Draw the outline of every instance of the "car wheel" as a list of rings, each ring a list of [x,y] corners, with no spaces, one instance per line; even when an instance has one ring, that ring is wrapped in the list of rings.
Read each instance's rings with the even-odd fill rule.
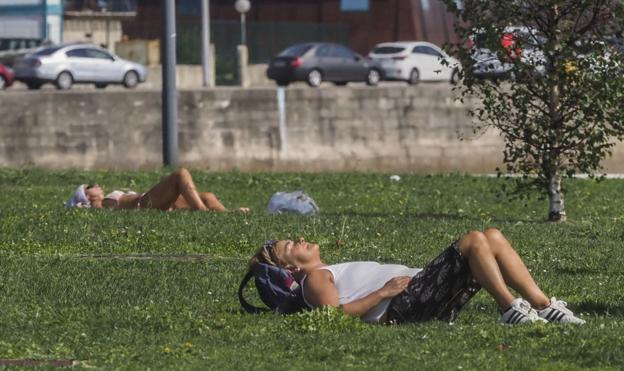
[[[96,83],[95,86],[98,89],[105,89],[107,86],[107,84]]]
[[[278,86],[284,87],[288,86],[290,82],[286,80],[277,80],[276,83]]]
[[[337,86],[346,86],[347,84],[347,82],[343,81],[339,81],[341,82],[335,82],[333,83]]]
[[[451,85],[455,85],[459,83],[459,71],[455,69],[454,69],[451,76],[450,81],[449,81]]]
[[[418,69],[413,69],[410,73],[408,83],[411,85],[415,85],[419,83],[420,81],[420,75]]]
[[[306,80],[309,86],[314,87],[319,87],[323,81],[323,77],[321,71],[317,69],[312,69],[308,74]]]
[[[135,88],[138,84],[138,74],[134,71],[128,71],[125,75],[123,81],[123,85],[127,88]]]
[[[5,81],[4,76],[0,75],[0,90],[2,90],[6,89],[6,79]]]
[[[62,90],[66,90],[70,89],[73,84],[73,78],[71,74],[67,71],[62,71],[57,77],[56,81],[56,85],[57,89]]]
[[[36,90],[40,89],[42,85],[39,83],[26,83],[28,89],[31,90]]]
[[[381,73],[376,69],[370,69],[367,74],[366,79],[366,84],[370,86],[377,86],[381,79]]]

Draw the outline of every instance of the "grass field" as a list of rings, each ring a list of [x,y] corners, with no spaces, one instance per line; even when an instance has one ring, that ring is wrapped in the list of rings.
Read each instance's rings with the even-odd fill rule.
[[[193,173],[199,189],[213,191],[230,207],[244,205],[252,208],[250,215],[179,212],[65,210],[62,205],[77,184],[95,180],[107,190],[126,188],[142,191],[158,180],[165,172],[60,172],[2,169],[0,173],[0,359],[79,360],[79,367],[138,369],[485,369],[622,369],[624,365],[624,226],[624,180],[609,180],[598,183],[585,180],[567,181],[567,207],[569,223],[547,224],[545,200],[510,201],[499,196],[501,179],[457,175],[439,176],[403,175],[400,182],[391,182],[385,174],[303,174]],[[351,260],[375,260],[421,267],[463,232],[497,226],[508,236],[548,295],[569,301],[570,307],[587,320],[586,326],[536,325],[513,327],[499,326],[495,303],[482,291],[470,302],[454,324],[437,323],[397,326],[369,325],[335,311],[322,310],[289,316],[240,314],[236,291],[252,252],[268,237],[290,238],[301,235],[320,244],[329,263]],[[264,209],[273,191],[303,189],[316,200],[323,213],[316,217],[266,215]],[[258,303],[254,292],[246,293]]]

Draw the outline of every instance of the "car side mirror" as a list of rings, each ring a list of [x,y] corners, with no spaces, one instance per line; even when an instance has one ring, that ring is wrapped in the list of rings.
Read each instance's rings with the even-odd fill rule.
[[[355,61],[359,61],[363,58],[362,57],[358,55],[354,55],[354,59]]]

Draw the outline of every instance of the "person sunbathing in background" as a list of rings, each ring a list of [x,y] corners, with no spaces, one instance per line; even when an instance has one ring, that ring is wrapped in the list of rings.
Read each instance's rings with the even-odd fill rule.
[[[92,185],[83,184],[78,187],[67,202],[65,206],[69,208],[77,207],[82,208],[135,209],[157,209],[165,211],[180,209],[223,212],[228,211],[212,192],[198,192],[189,171],[184,168],[180,169],[165,177],[145,193],[114,191],[106,195],[100,186],[96,184]],[[249,212],[249,207],[240,207],[236,211]]]

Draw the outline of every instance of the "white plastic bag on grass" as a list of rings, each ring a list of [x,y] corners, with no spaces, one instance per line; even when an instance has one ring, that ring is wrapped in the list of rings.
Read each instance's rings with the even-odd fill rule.
[[[269,214],[295,213],[299,214],[308,215],[319,213],[319,208],[311,197],[301,191],[295,191],[293,192],[276,192],[271,198],[268,205],[267,210]]]

